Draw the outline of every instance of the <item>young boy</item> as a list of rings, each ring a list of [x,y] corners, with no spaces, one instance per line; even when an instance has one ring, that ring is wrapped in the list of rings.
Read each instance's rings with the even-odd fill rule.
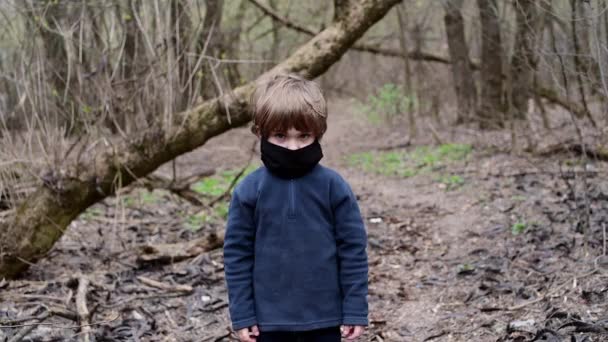
[[[348,184],[337,172],[318,164],[323,155],[319,142],[327,127],[327,112],[325,99],[316,83],[291,75],[276,75],[257,89],[253,98],[253,131],[261,140],[261,157],[264,165],[243,179],[234,190],[229,210],[224,246],[225,273],[229,297],[229,309],[233,327],[242,342],[300,341],[305,342],[339,342],[342,336],[351,341],[362,334],[368,323],[367,287],[368,268],[366,250],[366,233],[357,202]]]

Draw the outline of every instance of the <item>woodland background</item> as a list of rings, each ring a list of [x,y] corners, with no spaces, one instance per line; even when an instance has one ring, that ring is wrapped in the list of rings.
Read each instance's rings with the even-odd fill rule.
[[[330,106],[330,129],[323,143],[326,163],[346,175],[359,199],[369,232],[371,325],[364,339],[371,341],[601,341],[608,339],[606,230],[608,189],[606,182],[608,99],[608,2],[604,0],[345,0],[300,2],[288,0],[1,0],[0,5],[0,341],[104,340],[187,341],[232,341],[227,314],[221,252],[223,226],[231,190],[239,179],[259,165],[256,139],[248,130],[248,100],[256,81],[274,72],[292,72],[317,80],[326,92]]]

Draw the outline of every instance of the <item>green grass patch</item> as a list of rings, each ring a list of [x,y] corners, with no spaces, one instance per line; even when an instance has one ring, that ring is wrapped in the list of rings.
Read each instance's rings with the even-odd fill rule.
[[[465,182],[464,178],[458,175],[443,175],[438,178],[438,182],[445,185],[445,189],[449,191],[449,190],[453,190],[458,188],[462,186]]]
[[[464,264],[459,264],[456,269],[458,275],[466,275],[473,274],[475,271],[475,266],[472,265],[468,263],[462,263]]]
[[[197,182],[192,185],[192,189],[198,193],[208,196],[214,197],[222,195],[226,191],[233,180],[240,171],[240,170],[228,170],[220,172],[212,176],[203,179]],[[257,169],[257,166],[249,166],[237,181],[238,182],[247,175]]]
[[[521,221],[513,224],[511,228],[511,231],[513,235],[518,235],[522,233],[527,229],[528,225],[524,222],[522,222]]]
[[[511,232],[513,236],[519,235],[526,232],[532,231],[540,227],[540,223],[537,221],[533,220],[527,221],[523,219],[521,219],[511,225]]]
[[[526,199],[526,197],[522,195],[515,195],[511,197],[512,200],[518,202],[524,202]]]
[[[81,218],[88,220],[92,219],[96,217],[99,217],[103,215],[103,211],[101,208],[94,206],[92,207],[90,207],[84,211],[81,215]]]
[[[228,200],[224,201],[219,201],[211,207],[206,207],[198,213],[187,216],[185,223],[185,227],[193,231],[197,231],[207,225],[223,224],[227,217],[229,205]],[[202,195],[214,198],[223,195],[240,171],[240,169],[235,170],[228,170],[220,172],[212,176],[204,178],[192,185],[193,190]],[[237,180],[237,183],[250,173],[257,169],[257,166],[249,166]]]
[[[418,174],[437,170],[455,161],[466,159],[473,149],[470,145],[456,144],[445,144],[437,147],[421,146],[411,151],[368,152],[353,154],[347,157],[348,164],[361,169],[367,172],[390,176],[410,177]],[[445,181],[451,186],[461,186],[464,182],[461,176],[442,176],[441,182]]]
[[[186,228],[187,228],[192,231],[197,231],[204,227],[206,224],[210,223],[210,219],[209,215],[205,212],[201,212],[191,215],[188,216],[185,223]]]
[[[141,207],[147,205],[153,205],[161,203],[163,199],[163,195],[167,191],[157,189],[150,191],[143,189],[138,189],[134,191],[127,194],[122,195],[117,199],[122,206],[129,207]]]
[[[227,219],[228,211],[229,206],[227,202],[218,202],[212,207],[205,208],[199,212],[195,214],[189,215],[186,219],[185,226],[192,231],[198,231],[206,225],[212,224],[213,225],[217,224],[221,224]]]

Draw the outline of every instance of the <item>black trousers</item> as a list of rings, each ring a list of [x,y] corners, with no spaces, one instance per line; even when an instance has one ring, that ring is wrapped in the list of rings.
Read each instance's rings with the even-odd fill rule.
[[[331,328],[326,328],[308,331],[296,332],[278,331],[264,332],[260,332],[256,342],[341,342],[341,335],[339,327],[329,327]]]

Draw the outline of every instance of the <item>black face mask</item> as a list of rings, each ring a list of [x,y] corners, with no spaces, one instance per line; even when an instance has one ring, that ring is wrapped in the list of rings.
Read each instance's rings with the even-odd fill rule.
[[[323,157],[321,147],[317,139],[312,144],[300,149],[292,150],[270,143],[266,139],[262,139],[261,144],[261,158],[265,166],[275,175],[282,178],[289,179],[301,177],[311,171]]]

